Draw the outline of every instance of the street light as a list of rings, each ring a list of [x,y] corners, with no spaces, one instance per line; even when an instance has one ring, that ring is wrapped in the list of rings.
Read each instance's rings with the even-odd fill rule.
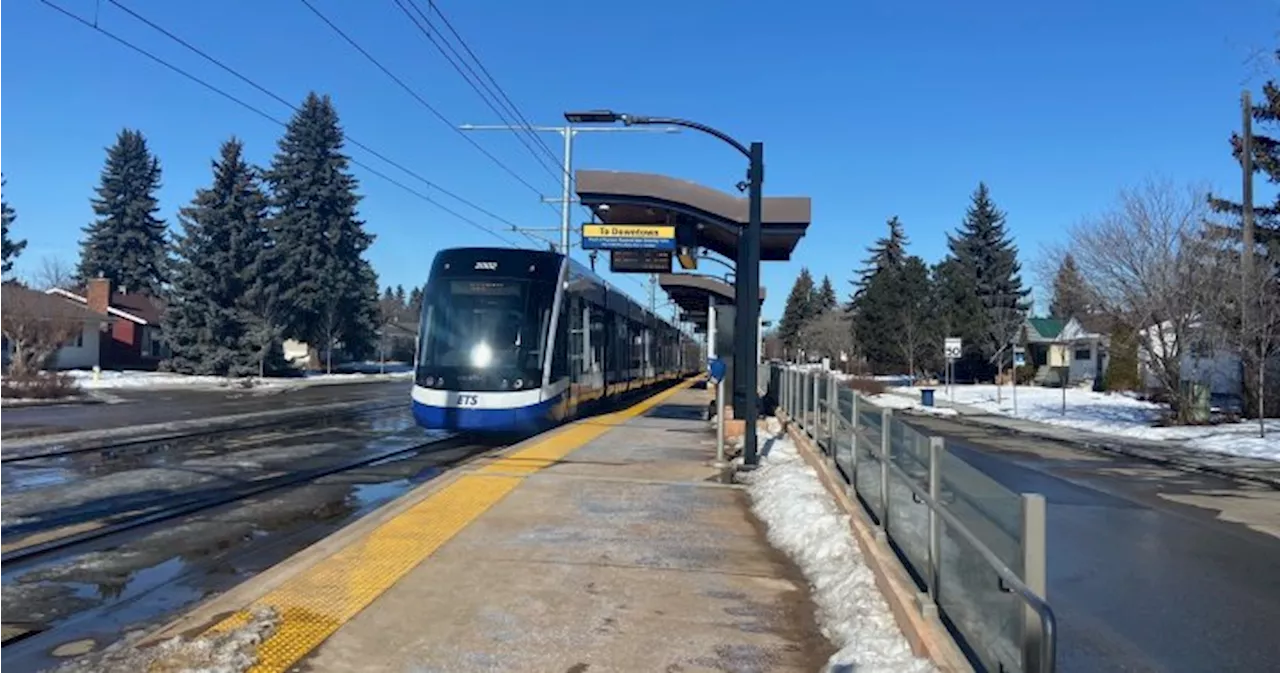
[[[756,365],[758,342],[746,336],[758,331],[759,305],[759,271],[762,210],[763,156],[763,142],[752,142],[749,148],[721,131],[693,121],[667,117],[652,117],[605,110],[565,112],[564,117],[570,123],[615,123],[620,121],[627,125],[665,125],[685,127],[712,135],[733,147],[749,159],[746,184],[749,194],[748,224],[745,232],[740,233],[737,266],[737,281],[735,288],[735,331],[749,347],[735,349],[734,375],[735,383],[741,382],[740,392],[743,404],[743,417],[746,421],[744,439],[744,468],[750,470],[758,465],[756,422],[758,414],[757,369]]]

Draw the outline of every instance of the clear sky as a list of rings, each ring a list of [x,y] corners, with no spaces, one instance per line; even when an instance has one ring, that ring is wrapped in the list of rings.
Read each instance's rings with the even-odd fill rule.
[[[902,218],[914,252],[932,263],[945,253],[945,233],[957,227],[977,181],[986,180],[1020,250],[1026,280],[1031,281],[1043,244],[1057,240],[1064,227],[1106,205],[1120,186],[1157,174],[1180,180],[1203,180],[1235,197],[1241,183],[1226,141],[1238,122],[1241,88],[1257,89],[1274,68],[1256,57],[1276,48],[1277,6],[1266,0],[1077,1],[1072,3],[849,0],[754,2],[651,0],[642,4],[577,0],[436,0],[440,9],[533,124],[561,124],[563,110],[599,107],[699,119],[739,138],[766,142],[766,195],[807,195],[813,198],[813,224],[791,262],[763,265],[767,317],[776,318],[801,265],[833,279],[840,294],[889,216]],[[141,129],[163,164],[162,214],[176,227],[174,213],[210,180],[210,162],[221,142],[233,134],[245,140],[250,158],[267,163],[281,129],[33,0],[8,3],[3,32],[5,198],[19,213],[14,235],[30,241],[15,270],[28,274],[47,256],[75,263],[81,228],[93,219],[89,202],[109,145],[122,127]],[[332,94],[347,133],[431,180],[505,218],[530,227],[557,227],[559,214],[398,87],[296,0],[203,2],[120,1],[293,102],[312,90]],[[393,0],[311,0],[454,124],[500,121],[403,14]],[[440,247],[494,243],[498,240],[358,167],[366,227],[378,237],[369,254],[384,284],[421,285],[433,254]],[[575,167],[662,172],[729,191],[744,174],[742,157],[712,138],[689,132],[676,135],[600,134],[578,137]],[[290,110],[196,57],[104,0],[50,0],[282,117]],[[545,195],[559,197],[559,183],[512,134],[489,132],[472,137]],[[426,187],[351,146],[351,154],[434,196]],[[488,227],[505,225],[441,197]],[[643,298],[646,285],[621,278],[620,287]],[[559,135],[545,134],[546,143],[559,153]]]

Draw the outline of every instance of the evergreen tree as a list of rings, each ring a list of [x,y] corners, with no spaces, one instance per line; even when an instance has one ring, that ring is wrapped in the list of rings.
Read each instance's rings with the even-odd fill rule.
[[[99,276],[109,279],[115,287],[157,295],[166,287],[169,247],[165,222],[156,216],[159,208],[155,193],[160,188],[161,170],[159,162],[150,152],[141,132],[124,128],[119,134],[115,144],[109,148],[106,163],[92,203],[97,219],[85,228],[77,274],[80,283]]]
[[[222,145],[220,157],[214,161],[212,186],[198,190],[191,204],[178,212],[184,231],[178,238],[173,288],[165,318],[165,332],[172,354],[165,368],[184,373],[227,376],[244,376],[262,372],[265,366],[253,331],[256,327],[253,308],[247,303],[255,279],[248,274],[259,271],[266,244],[264,224],[268,202],[259,184],[257,173],[244,159],[242,142],[233,138]]]
[[[908,244],[902,225],[897,216],[893,216],[886,223],[889,229],[887,236],[881,238],[868,250],[870,257],[863,262],[863,267],[858,273],[858,278],[853,281],[854,289],[854,298],[867,287],[871,279],[879,270],[900,268],[906,256],[906,248]]]
[[[16,213],[7,201],[0,199],[0,221],[2,221],[2,239],[0,239],[0,246],[2,246],[2,266],[0,272],[6,274],[11,271],[14,261],[21,253],[27,244],[26,239],[14,240],[9,229],[16,219]],[[0,190],[6,181],[0,176]]]
[[[271,228],[279,260],[281,299],[286,307],[284,334],[318,347],[331,365],[332,351],[340,345],[354,357],[370,352],[376,341],[378,292],[376,276],[362,255],[374,240],[357,217],[357,181],[349,170],[349,159],[343,152],[344,138],[337,114],[330,99],[311,92],[291,120],[266,176],[273,189],[275,213]]]
[[[837,307],[838,303],[838,299],[829,277],[824,275],[822,282],[819,288],[815,293],[813,299],[813,311],[815,316],[824,313]]]
[[[1016,248],[1005,233],[1005,215],[995,205],[984,182],[979,184],[973,195],[963,223],[956,236],[948,235],[950,255],[962,269],[961,276],[966,283],[970,282],[982,309],[970,321],[961,316],[954,316],[968,333],[960,336],[966,337],[964,361],[973,369],[968,375],[989,379],[994,365],[1011,351],[1011,345],[1030,305],[1027,299],[1030,289],[1022,287]]]
[[[1252,152],[1253,170],[1264,175],[1271,184],[1280,186],[1280,139],[1266,130],[1280,131],[1280,85],[1273,78],[1263,85],[1263,98],[1253,104],[1252,117],[1257,124],[1252,130]],[[1280,192],[1277,192],[1271,204],[1254,204],[1256,240],[1259,245],[1268,245],[1280,255]],[[1242,204],[1211,195],[1210,204],[1218,212],[1241,216]],[[1237,132],[1233,132],[1229,140],[1233,155],[1238,163],[1242,160],[1242,139]],[[1235,236],[1239,236],[1242,223],[1236,222],[1230,229]],[[1275,60],[1280,61],[1280,49],[1272,53]]]
[[[851,305],[854,336],[863,356],[874,373],[882,374],[902,372],[911,363],[900,346],[906,310],[915,304],[904,295],[904,269],[907,263],[906,248],[908,241],[898,217],[887,220],[888,233],[868,249],[869,254],[858,279],[854,281],[855,291]],[[927,289],[919,299],[927,301]]]
[[[411,323],[416,324],[420,321],[423,307],[423,291],[421,287],[415,287],[410,291],[407,305]]]
[[[394,295],[396,303],[399,308],[397,316],[397,321],[406,324],[410,324],[415,321],[409,313],[409,308],[405,290],[403,285],[397,285],[395,289]]]
[[[932,314],[932,302],[929,269],[920,256],[908,256],[897,274],[896,290],[899,297],[898,314],[895,322],[898,329],[898,338],[894,340],[907,373],[913,376],[927,366],[929,352],[941,349],[940,337],[936,334],[936,323]]]
[[[802,269],[788,297],[784,310],[783,316],[779,323],[779,335],[785,347],[790,351],[799,347],[801,333],[805,325],[814,314],[813,307],[814,282],[807,267]]]
[[[1056,274],[1053,286],[1053,294],[1049,309],[1049,315],[1056,318],[1067,319],[1084,315],[1090,310],[1089,291],[1086,283],[1078,268],[1072,255],[1068,253],[1063,259]]]

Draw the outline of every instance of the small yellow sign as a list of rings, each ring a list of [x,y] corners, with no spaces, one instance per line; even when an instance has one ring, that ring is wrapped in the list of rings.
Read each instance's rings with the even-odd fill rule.
[[[641,239],[675,239],[675,226],[665,225],[626,225],[604,224],[588,224],[583,226],[583,236],[588,238]]]

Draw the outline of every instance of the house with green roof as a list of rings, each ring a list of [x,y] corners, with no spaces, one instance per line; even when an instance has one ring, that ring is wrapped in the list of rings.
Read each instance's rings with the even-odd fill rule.
[[[1058,374],[1049,367],[1050,351],[1055,347],[1063,350],[1069,364],[1068,385],[1078,385],[1101,380],[1107,364],[1109,337],[1104,316],[1089,315],[1066,319],[1046,317],[1025,319],[1023,340],[1026,351],[1026,363],[1037,368],[1035,382],[1042,385],[1058,383]]]

